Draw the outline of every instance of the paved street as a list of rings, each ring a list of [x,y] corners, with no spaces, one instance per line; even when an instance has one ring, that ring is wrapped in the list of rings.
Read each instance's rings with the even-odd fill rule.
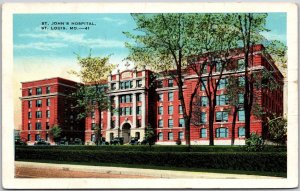
[[[15,164],[16,169],[15,174],[16,178],[195,178],[218,179],[280,179],[280,177],[257,176],[255,175],[228,174],[220,173],[194,172],[186,171],[159,170],[153,169],[124,168],[120,167],[96,166],[75,165],[63,164],[42,163],[26,162],[16,161]]]

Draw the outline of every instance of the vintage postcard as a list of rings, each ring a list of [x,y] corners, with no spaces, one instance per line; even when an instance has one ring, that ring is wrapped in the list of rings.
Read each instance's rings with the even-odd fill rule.
[[[290,3],[64,3],[8,3],[3,5],[2,36],[2,101],[3,111],[2,115],[3,187],[18,189],[72,189],[165,188],[293,188],[298,186],[298,27],[297,5]]]

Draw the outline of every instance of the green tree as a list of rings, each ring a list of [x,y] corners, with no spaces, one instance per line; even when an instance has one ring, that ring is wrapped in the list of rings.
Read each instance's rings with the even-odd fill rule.
[[[240,43],[242,47],[242,50],[244,54],[244,84],[244,100],[245,122],[245,134],[246,138],[250,138],[250,120],[251,114],[254,98],[255,91],[254,90],[254,84],[256,80],[254,73],[250,69],[253,65],[253,45],[260,43],[265,39],[260,33],[264,31],[269,31],[265,28],[266,22],[267,14],[253,13],[242,13],[240,14],[233,14],[232,18],[234,22],[233,22],[238,32],[237,39]]]
[[[55,143],[59,142],[59,141],[61,137],[62,130],[59,126],[59,124],[58,126],[57,124],[53,126],[50,131],[50,135],[52,136]]]
[[[77,56],[79,67],[80,65],[80,72],[75,71],[71,71],[71,73],[79,77],[84,84],[79,84],[78,91],[71,95],[76,99],[76,104],[75,108],[79,109],[81,111],[77,118],[81,119],[92,115],[93,111],[96,117],[96,121],[98,118],[98,122],[96,125],[99,129],[96,135],[96,142],[98,143],[102,138],[101,130],[102,118],[102,112],[110,108],[110,101],[107,96],[107,92],[108,88],[106,82],[108,76],[111,72],[114,69],[115,65],[109,63],[109,56],[105,57],[92,57],[90,53],[89,56],[85,58],[81,58],[80,56]]]
[[[124,33],[130,38],[134,40],[134,43],[125,43],[130,50],[130,54],[127,59],[134,61],[140,67],[146,66],[157,72],[161,75],[174,80],[178,87],[179,98],[182,108],[185,126],[185,134],[186,144],[190,146],[190,125],[193,109],[193,101],[201,85],[205,86],[206,91],[209,95],[210,117],[209,121],[210,127],[210,144],[213,145],[213,126],[215,102],[215,93],[225,67],[228,63],[228,52],[232,47],[238,44],[232,39],[236,37],[234,28],[230,28],[225,24],[228,20],[228,14],[179,14],[131,14],[137,25],[137,29],[140,33],[136,34]],[[192,57],[192,55],[202,55],[207,54],[206,63],[211,65],[212,70],[217,68],[217,64],[221,62],[221,66],[218,65],[220,72],[217,80],[212,77],[212,71],[209,73],[209,77],[205,79],[201,77],[205,68],[205,64],[200,65],[197,61],[199,57]],[[188,98],[183,96],[184,74],[192,69],[196,73],[195,84],[190,88],[191,94]]]
[[[146,142],[149,144],[150,148],[152,144],[153,146],[156,140],[156,137],[154,129],[151,127],[152,126],[148,124],[148,125],[145,130],[145,138]]]
[[[272,57],[275,62],[275,63],[279,69],[283,74],[286,78],[287,60],[287,48],[285,44],[280,41],[276,40],[272,40],[267,44],[266,49],[269,54],[273,56]]]
[[[273,113],[272,117],[268,117],[268,123],[267,123],[269,127],[269,139],[274,142],[278,144],[284,144],[286,143],[287,129],[287,120],[281,116],[279,116],[279,117],[274,114]]]

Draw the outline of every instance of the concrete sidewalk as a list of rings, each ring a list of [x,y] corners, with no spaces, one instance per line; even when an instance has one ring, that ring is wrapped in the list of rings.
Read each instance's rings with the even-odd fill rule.
[[[283,179],[280,177],[261,176],[255,175],[229,174],[221,173],[198,172],[167,170],[148,169],[132,168],[115,167],[103,166],[95,166],[79,165],[61,164],[45,163],[27,162],[15,161],[15,168],[21,167],[32,168],[44,170],[46,169],[50,170],[73,171],[90,172],[102,174],[128,175],[140,176],[154,178],[165,178],[169,179],[176,178],[195,178],[200,179],[198,178],[207,179]]]

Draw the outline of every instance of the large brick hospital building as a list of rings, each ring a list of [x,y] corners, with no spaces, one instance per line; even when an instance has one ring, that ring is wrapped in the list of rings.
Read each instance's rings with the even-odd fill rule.
[[[145,135],[145,128],[149,125],[154,128],[157,138],[156,144],[174,144],[180,139],[185,144],[185,131],[183,115],[181,109],[181,105],[178,95],[178,86],[169,76],[153,78],[153,72],[145,69],[139,70],[134,70],[119,71],[109,76],[107,82],[108,91],[107,95],[112,102],[114,107],[119,109],[119,112],[114,112],[110,109],[102,113],[102,134],[108,142],[115,137],[123,137],[126,144],[133,137],[139,137],[141,141]],[[49,135],[49,130],[55,125],[59,125],[63,130],[63,136],[70,140],[77,138],[82,139],[87,144],[95,140],[94,129],[98,124],[98,112],[93,110],[85,120],[77,120],[77,113],[73,110],[74,100],[68,97],[69,94],[76,91],[76,82],[60,78],[52,78],[22,83],[22,124],[21,137],[26,140],[30,144],[39,139],[44,139],[53,143],[53,139]],[[283,77],[270,56],[264,49],[263,45],[255,45],[253,55],[253,63],[250,71],[272,71],[272,77],[275,82],[279,84],[279,88],[275,90],[263,89],[255,89],[255,104],[260,105],[267,112],[282,115],[283,111]],[[226,86],[227,82],[226,78],[234,74],[229,70],[224,71],[217,91],[214,127],[214,141],[216,145],[221,144],[231,144],[233,118],[232,114],[233,108],[229,103],[226,97]],[[201,107],[196,108],[199,115],[199,122],[191,124],[191,144],[199,144],[207,145],[209,142],[208,119],[208,105],[205,91],[201,88],[199,88],[198,96]],[[238,112],[236,120],[235,131],[235,144],[244,144],[245,134],[245,117],[244,112],[241,108]],[[188,73],[183,76],[184,87],[184,95],[187,103],[196,81],[196,76],[192,73]],[[258,118],[251,114],[251,127],[250,131],[262,134],[266,120]],[[242,54],[233,58],[233,62],[237,63],[244,61],[244,55]],[[235,73],[243,80],[244,71]],[[243,103],[243,94],[240,94],[241,100]],[[218,76],[217,70],[214,75]]]

